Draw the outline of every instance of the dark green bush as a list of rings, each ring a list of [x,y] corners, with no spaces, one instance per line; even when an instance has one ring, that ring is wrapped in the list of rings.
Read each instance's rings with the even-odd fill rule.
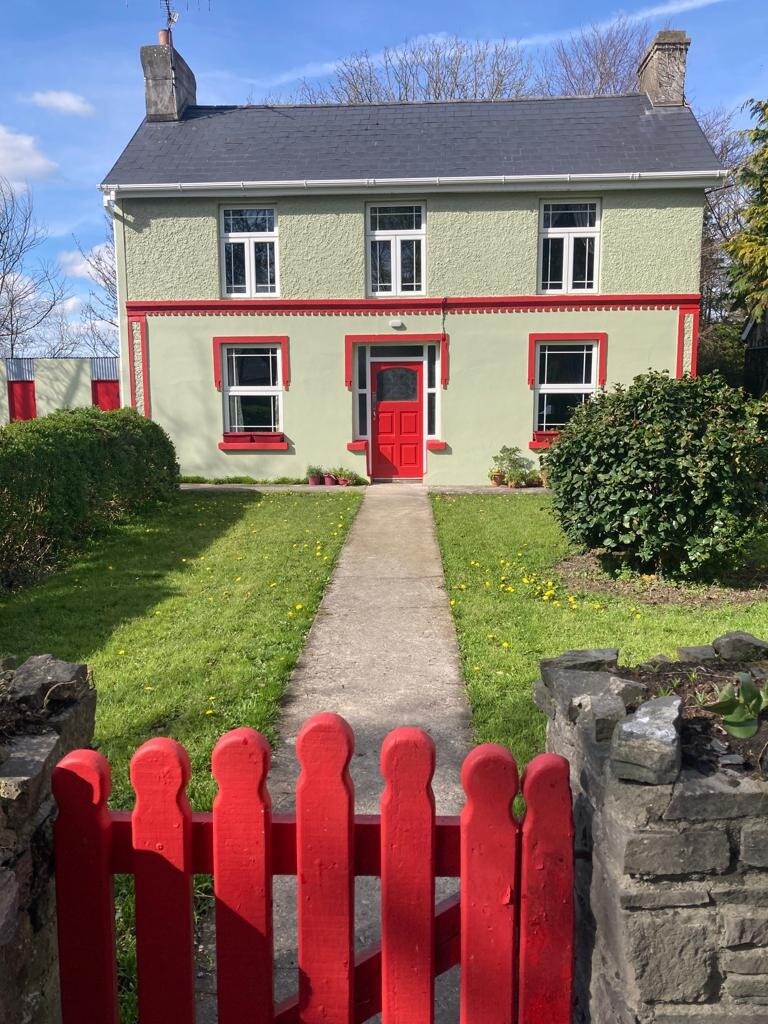
[[[8,589],[29,581],[97,529],[141,507],[170,498],[177,490],[178,472],[173,445],[161,427],[129,409],[106,412],[91,408],[61,411],[35,420],[11,423],[0,429],[0,588]]]
[[[766,405],[729,386],[718,374],[674,380],[664,373],[653,372],[637,377],[629,387],[598,394],[578,410],[544,459],[552,492],[555,514],[569,539],[590,549],[603,549],[618,554],[633,570],[704,578],[735,567],[745,554],[766,513],[765,487],[768,456]]]

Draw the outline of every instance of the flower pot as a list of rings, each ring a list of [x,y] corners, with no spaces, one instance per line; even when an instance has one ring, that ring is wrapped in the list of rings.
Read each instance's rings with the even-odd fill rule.
[[[349,479],[345,477],[338,477],[337,479],[337,483],[341,486],[348,486],[349,484]]]
[[[334,475],[328,474],[324,474],[324,484],[327,486],[337,485],[337,479]]]
[[[323,484],[324,477],[320,476],[316,476],[314,475],[307,478],[309,486],[318,486]]]
[[[490,479],[492,486],[500,487],[504,482],[504,474],[500,472],[499,473],[495,473],[490,476]]]

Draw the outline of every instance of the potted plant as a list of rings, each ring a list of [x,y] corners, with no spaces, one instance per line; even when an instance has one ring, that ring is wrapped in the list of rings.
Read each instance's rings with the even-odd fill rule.
[[[502,485],[505,481],[505,473],[494,465],[488,471],[488,477],[492,485],[498,487]]]
[[[337,478],[331,470],[324,471],[323,481],[326,486],[332,486],[337,484]]]
[[[307,481],[310,486],[317,486],[323,484],[324,477],[324,473],[322,468],[318,466],[309,466],[307,470]]]
[[[510,487],[524,487],[533,465],[532,460],[525,458],[517,447],[503,446],[492,459],[492,466],[488,474],[490,479],[494,486],[500,486],[505,483]]]
[[[337,483],[341,486],[347,486],[350,482],[351,476],[352,476],[351,472],[344,467],[335,467],[329,471],[335,478]]]

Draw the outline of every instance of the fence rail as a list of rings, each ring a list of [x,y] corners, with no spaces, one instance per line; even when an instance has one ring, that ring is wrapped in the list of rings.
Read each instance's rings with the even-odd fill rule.
[[[138,997],[141,1024],[194,1024],[194,955],[192,875],[214,875],[218,1024],[358,1024],[382,1011],[384,1024],[430,1024],[434,1019],[434,978],[459,963],[461,1024],[571,1024],[573,946],[573,831],[567,761],[552,754],[535,757],[520,780],[514,759],[504,747],[480,745],[466,758],[461,775],[467,799],[460,818],[436,817],[431,782],[435,764],[435,747],[426,733],[406,727],[390,733],[381,750],[381,769],[385,782],[380,816],[356,816],[349,766],[354,744],[351,728],[338,716],[323,713],[306,722],[295,745],[301,766],[294,815],[273,815],[267,784],[271,749],[262,735],[246,727],[224,734],[214,749],[211,767],[219,789],[211,813],[192,813],[185,794],[191,767],[184,747],[169,739],[151,739],[137,751],[130,766],[136,801],[133,812],[109,811],[110,767],[101,754],[86,749],[69,754],[55,769],[57,890],[63,1024],[118,1024],[113,875],[132,874],[135,881]],[[272,878],[297,874],[298,940],[298,993],[275,1006],[273,995]],[[354,878],[381,876],[381,943],[354,954]],[[435,905],[435,877],[460,880],[460,894]],[[519,793],[527,809],[519,821],[511,810]]]

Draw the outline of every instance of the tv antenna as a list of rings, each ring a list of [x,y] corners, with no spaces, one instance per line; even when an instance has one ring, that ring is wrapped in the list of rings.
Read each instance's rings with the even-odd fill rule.
[[[169,32],[178,21],[179,17],[179,13],[172,8],[171,4],[171,0],[161,0],[161,5],[166,17],[166,26]]]

